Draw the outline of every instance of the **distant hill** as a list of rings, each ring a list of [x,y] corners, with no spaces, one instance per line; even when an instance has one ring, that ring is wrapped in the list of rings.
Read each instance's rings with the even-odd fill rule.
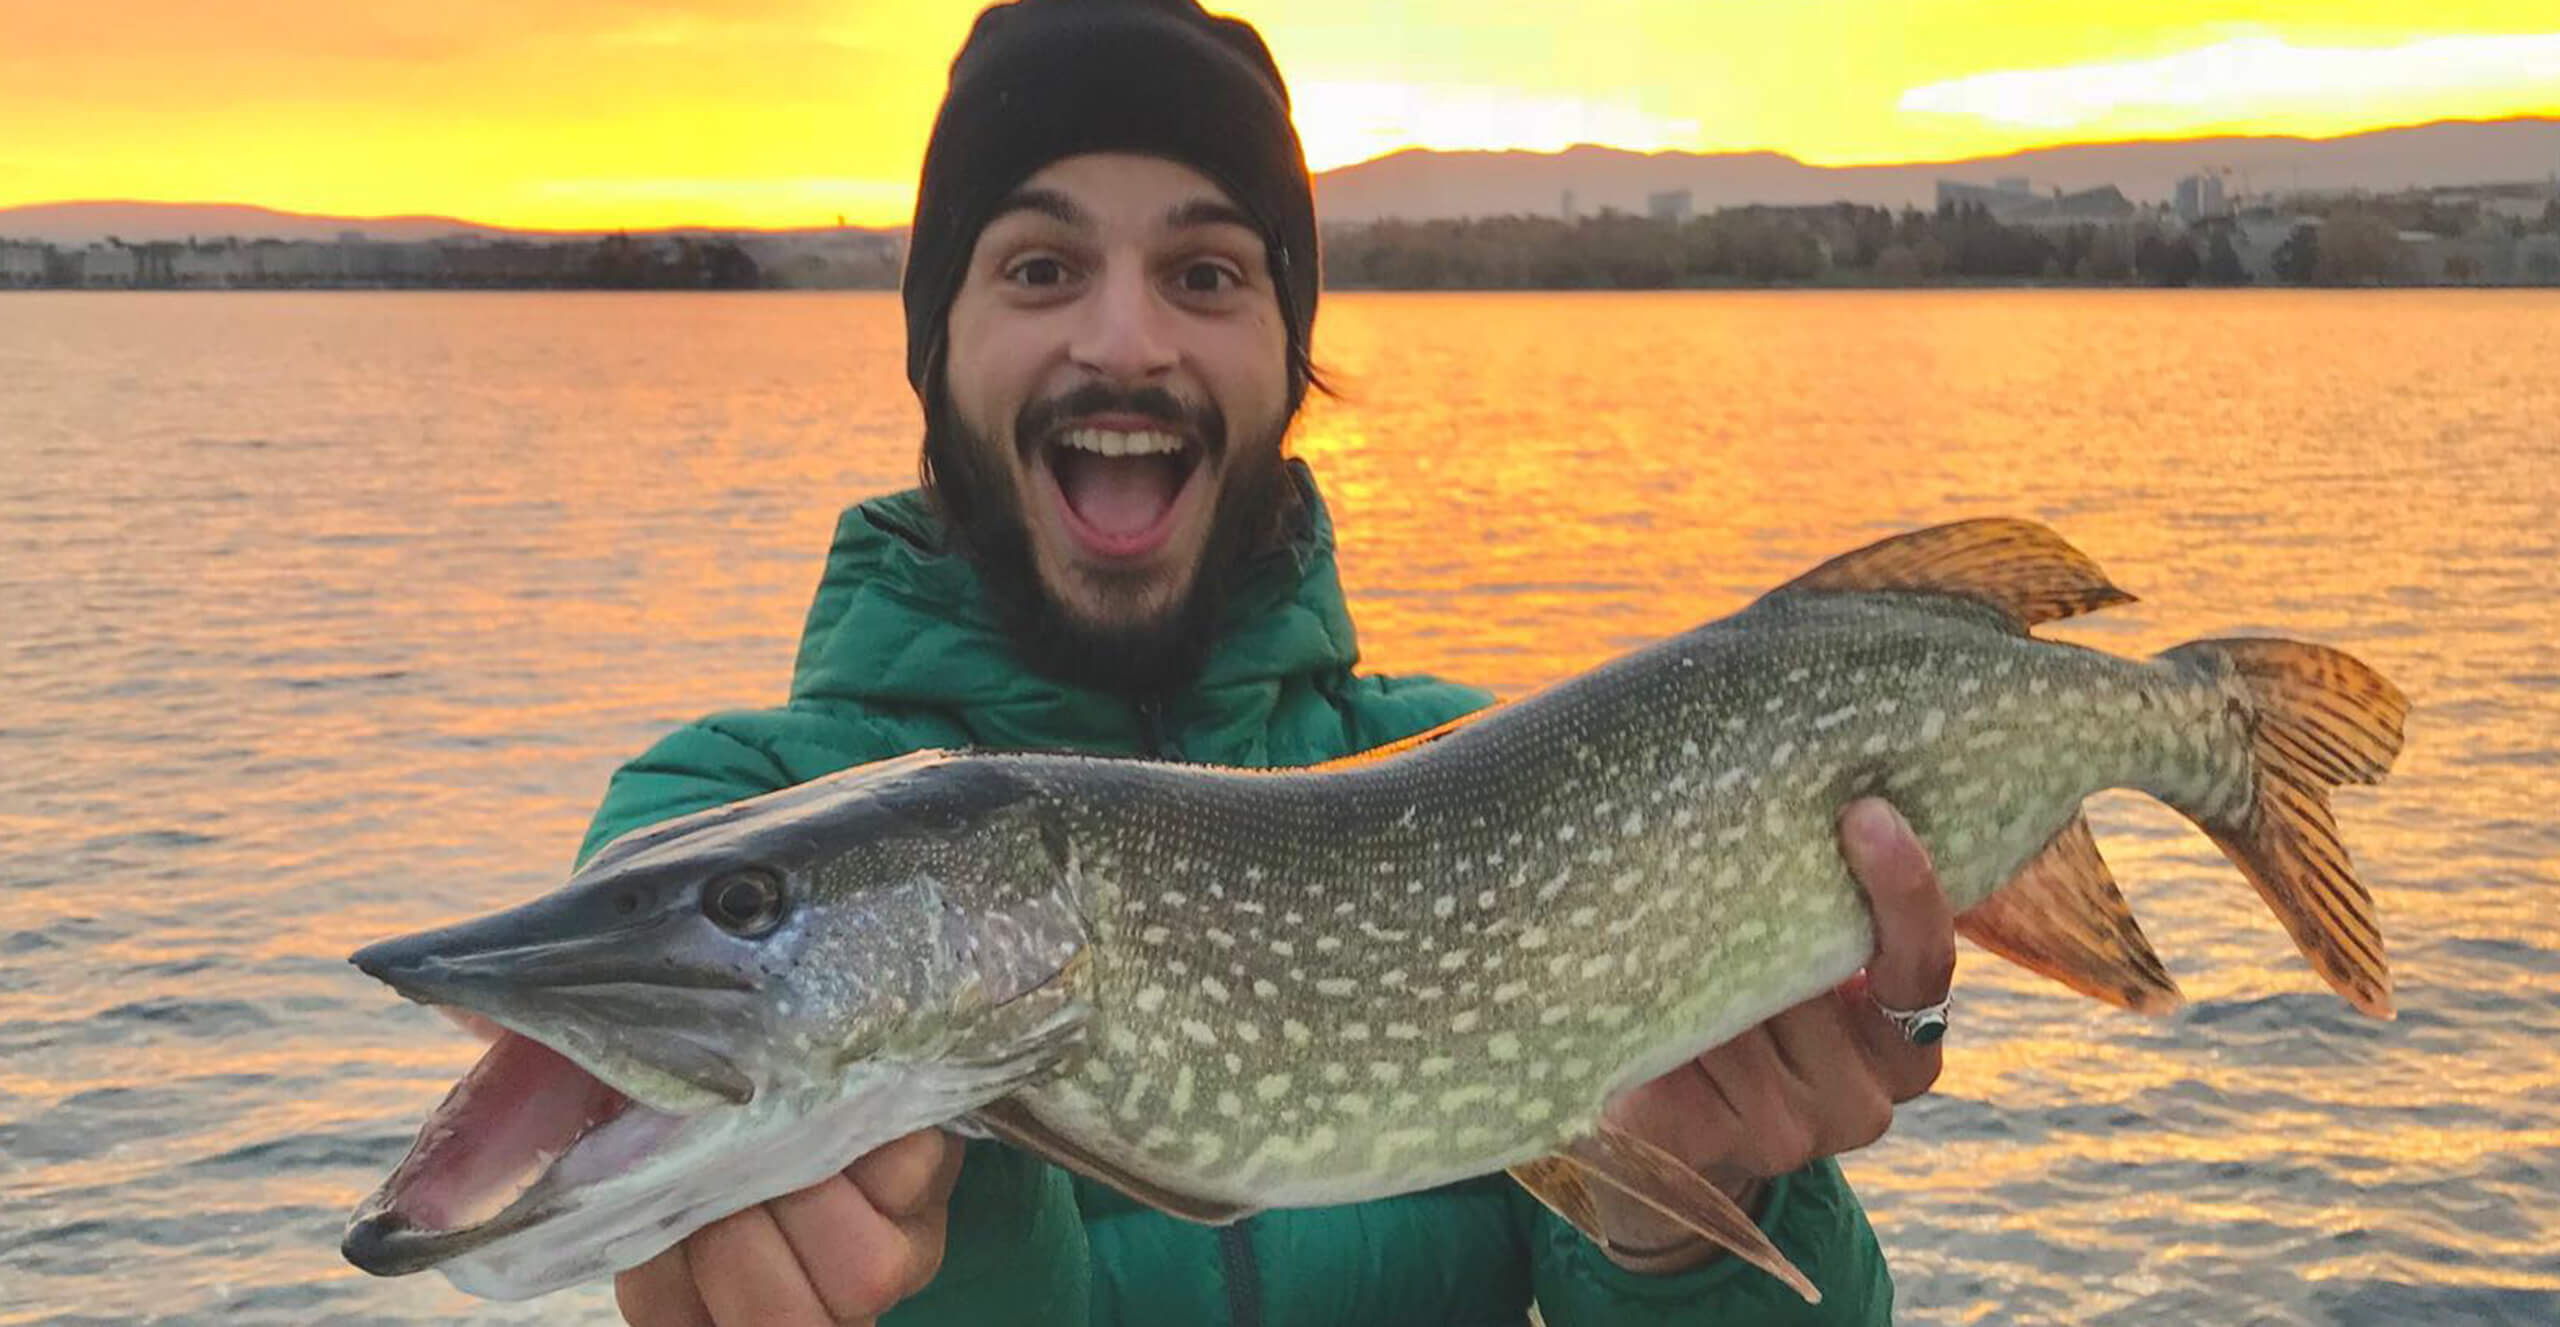
[[[2560,119],[2525,118],[2487,122],[2447,122],[2320,140],[2286,137],[2234,137],[2062,146],[1955,162],[1834,168],[1812,166],[1778,153],[1637,153],[1585,144],[1559,153],[1405,151],[1325,173],[1317,178],[1318,213],[1328,222],[1521,214],[1557,215],[1567,189],[1581,214],[1609,207],[1641,214],[1651,193],[1688,189],[1698,212],[1748,204],[1801,205],[1845,201],[1886,207],[1931,206],[1939,178],[1988,183],[2002,177],[2026,176],[2039,188],[2072,191],[2113,184],[2136,202],[2166,202],[2179,178],[2208,170],[2229,169],[2227,188],[2262,193],[2359,188],[2370,190],[2541,180],[2560,172]]]
[[[79,201],[0,208],[0,239],[31,240],[66,246],[87,245],[112,236],[129,244],[221,238],[332,241],[352,232],[374,242],[409,243],[459,237],[494,239],[561,240],[625,233],[637,236],[702,235],[812,235],[838,233],[832,228],[801,230],[753,230],[682,226],[648,231],[540,231],[511,229],[440,216],[346,217],[295,213],[242,204],[123,201]]]
[[[422,216],[347,218],[300,214],[241,204],[84,201],[39,204],[0,209],[0,237],[67,245],[90,244],[111,235],[129,243],[180,241],[190,237],[297,240],[334,240],[346,231],[359,231],[375,241],[411,242],[458,236],[495,236],[504,231],[448,217]]]
[[[1954,162],[1835,168],[1812,166],[1778,153],[1642,153],[1585,145],[1558,153],[1404,151],[1321,174],[1315,179],[1319,215],[1328,222],[1518,214],[1555,215],[1568,189],[1583,214],[1607,207],[1641,213],[1650,193],[1687,189],[1698,212],[1748,204],[1800,205],[1845,201],[1891,207],[1932,205],[1939,178],[1985,183],[2023,175],[2040,189],[2078,190],[2113,184],[2138,203],[2168,201],[2179,178],[2206,170],[2228,170],[2228,188],[2260,193],[2361,188],[2370,190],[2540,180],[2560,174],[2560,118],[2523,118],[2488,122],[2448,122],[2320,140],[2286,137],[2233,137],[2064,146]],[[132,243],[228,237],[329,241],[351,231],[377,242],[410,242],[449,237],[568,239],[614,233],[515,230],[440,216],[342,217],[301,214],[239,204],[101,201],[38,204],[0,209],[0,237],[75,246],[114,237]],[[827,229],[756,231],[684,226],[631,235],[824,235]]]

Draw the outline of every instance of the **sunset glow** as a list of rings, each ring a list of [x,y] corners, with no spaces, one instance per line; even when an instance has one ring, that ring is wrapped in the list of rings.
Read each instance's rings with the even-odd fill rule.
[[[902,224],[911,208],[913,178],[952,54],[979,6],[975,0],[780,0],[741,6],[702,0],[480,0],[391,8],[286,0],[211,9],[172,0],[117,0],[108,12],[54,5],[12,14],[0,58],[0,204],[106,198],[239,202],[361,216],[431,211],[521,227]],[[1846,0],[1818,5],[1642,0],[1491,10],[1469,0],[1241,0],[1227,7],[1260,26],[1291,81],[1311,165],[1322,171],[1405,147],[1558,149],[1582,141],[1642,150],[1771,150],[1823,165],[1959,158],[2066,141],[2244,132],[2332,135],[2436,119],[2560,113],[2560,36],[2547,0],[2401,5],[2338,2],[2255,5],[2245,26],[2202,0],[2064,6],[1992,0]]]

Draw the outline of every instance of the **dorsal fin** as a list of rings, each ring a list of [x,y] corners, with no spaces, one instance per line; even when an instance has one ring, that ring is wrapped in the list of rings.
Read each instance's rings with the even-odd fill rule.
[[[1982,518],[1933,527],[1895,536],[1836,557],[1774,590],[1770,594],[1888,591],[1949,595],[1975,601],[1999,611],[2022,632],[2038,624],[2133,601],[2135,597],[2111,584],[2093,561],[2040,523],[2012,518]]]
[[[1432,743],[1483,718],[1501,708],[1499,702],[1447,721],[1423,731],[1345,756],[1286,772],[1333,771],[1369,765]]]

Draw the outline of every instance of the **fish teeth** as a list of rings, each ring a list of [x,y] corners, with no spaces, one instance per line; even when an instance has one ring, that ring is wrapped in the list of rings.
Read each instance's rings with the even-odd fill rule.
[[[1180,451],[1185,445],[1179,435],[1158,431],[1131,431],[1085,428],[1067,431],[1062,440],[1065,445],[1103,456],[1126,456],[1172,454]]]

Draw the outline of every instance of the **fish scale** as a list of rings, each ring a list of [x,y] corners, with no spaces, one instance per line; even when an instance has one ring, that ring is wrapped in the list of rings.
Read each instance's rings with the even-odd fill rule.
[[[2383,678],[2336,650],[2278,639],[2197,640],[2142,661],[2033,638],[2035,625],[2127,600],[2086,558],[2039,525],[1990,519],[1909,533],[1829,561],[1741,611],[1523,699],[1373,753],[1298,771],[1251,771],[1049,754],[917,753],[624,836],[552,896],[490,917],[369,947],[355,961],[414,999],[467,1008],[558,1055],[491,1054],[421,1132],[422,1143],[350,1222],[347,1256],[386,1275],[436,1265],[475,1293],[527,1296],[635,1264],[722,1215],[815,1182],[887,1140],[930,1125],[980,1129],[1182,1217],[1220,1222],[1263,1207],[1359,1202],[1504,1169],[1591,1239],[1606,1241],[1590,1186],[1620,1191],[1817,1298],[1817,1289],[1726,1196],[1678,1159],[1604,1121],[1608,1101],[1855,973],[1875,942],[1864,895],[1840,858],[1835,816],[1858,797],[1889,798],[1929,851],[1962,933],[1993,952],[2121,1008],[2164,1013],[2181,1001],[2098,854],[2080,805],[2101,788],[2145,790],[2188,816],[2224,848],[2321,976],[2365,1013],[2391,1015],[2391,986],[2372,903],[2337,838],[2329,790],[2382,778],[2400,749],[2407,701]],[[492,1102],[606,1099],[585,1075],[630,1100],[601,1120],[482,1121]],[[534,1155],[438,1141],[491,1137],[566,1144]]]
[[[1093,935],[1078,994],[1095,1008],[1086,1049],[1057,1082],[1023,1094],[1042,1118],[1138,1175],[1244,1205],[1333,1204],[1465,1177],[1547,1154],[1592,1126],[1607,1098],[1852,975],[1873,945],[1862,894],[1832,845],[1837,808],[1868,792],[1893,798],[1926,841],[1954,907],[1967,908],[2017,871],[2095,790],[2123,785],[2186,798],[2246,773],[2238,736],[2197,749],[2177,734],[2219,707],[2219,688],[2158,665],[1984,631],[1970,619],[1933,627],[1902,595],[1771,607],[1673,639],[1390,763],[1320,775],[1186,770],[1069,758],[1021,758],[1015,772],[1061,798],[1079,865],[1073,885]]]

